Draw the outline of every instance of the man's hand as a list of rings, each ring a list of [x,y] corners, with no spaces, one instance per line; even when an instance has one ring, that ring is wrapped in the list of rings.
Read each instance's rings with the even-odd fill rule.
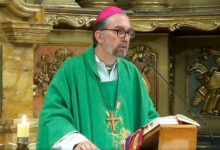
[[[77,144],[77,146],[73,149],[76,150],[100,150],[100,149],[96,147],[93,143],[89,141],[87,141]]]

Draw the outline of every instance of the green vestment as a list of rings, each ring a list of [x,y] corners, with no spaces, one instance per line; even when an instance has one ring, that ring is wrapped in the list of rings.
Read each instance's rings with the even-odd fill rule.
[[[93,46],[91,46],[84,54],[71,58],[64,62],[50,84],[43,105],[39,120],[39,125],[37,149],[42,150],[50,149],[56,142],[69,132],[76,131],[82,134],[92,141],[95,145],[101,149],[120,149],[120,145],[117,142],[119,136],[114,136],[119,134],[122,128],[128,130],[132,133],[139,129],[139,128],[158,116],[157,112],[155,110],[152,102],[143,83],[140,73],[134,64],[122,58],[118,58],[118,80],[104,83],[100,83],[100,81],[96,65]],[[122,117],[122,121],[119,121],[116,127],[115,133],[113,136],[111,126],[107,127],[109,123],[104,119],[109,118],[105,111],[108,109],[104,100],[103,94],[108,104],[111,112],[115,107],[115,94],[116,96],[116,101],[121,103],[120,108],[115,109],[115,113],[113,117]],[[108,88],[110,86],[113,88]]]

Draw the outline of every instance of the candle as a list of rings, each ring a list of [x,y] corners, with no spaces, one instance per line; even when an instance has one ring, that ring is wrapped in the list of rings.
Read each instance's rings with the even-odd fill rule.
[[[26,115],[23,115],[22,120],[22,122],[17,125],[17,137],[29,137],[29,123],[27,122]]]

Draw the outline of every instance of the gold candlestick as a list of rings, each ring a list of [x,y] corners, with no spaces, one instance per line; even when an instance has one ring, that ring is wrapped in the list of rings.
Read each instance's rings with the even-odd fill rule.
[[[28,141],[28,137],[17,137],[17,146],[16,150],[29,150],[28,146],[29,142]]]

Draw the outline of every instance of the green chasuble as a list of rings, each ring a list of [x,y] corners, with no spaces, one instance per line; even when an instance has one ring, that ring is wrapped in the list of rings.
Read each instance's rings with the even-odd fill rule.
[[[106,110],[111,109],[108,111],[113,112],[115,108],[115,101],[118,100],[117,97],[117,95],[115,95],[117,92],[116,89],[117,91],[117,84],[118,80],[114,80],[116,81],[104,82],[100,82],[101,86],[101,91],[99,92],[103,92],[104,96],[103,100],[105,97],[107,105],[106,108]],[[116,100],[115,97],[115,96],[116,96]],[[105,102],[104,99],[103,101]],[[120,108],[116,109],[117,110]],[[108,107],[110,108],[107,108]]]
[[[134,64],[120,57],[117,64],[118,70],[118,79],[110,82],[101,82],[97,70],[93,46],[91,46],[85,53],[67,60],[62,65],[50,84],[43,105],[39,120],[38,138],[37,149],[42,150],[46,150],[51,149],[54,144],[68,133],[74,131],[81,133],[94,143],[99,149],[121,149],[120,145],[120,141],[122,138],[123,131],[129,131],[132,133],[139,129],[139,128],[158,116],[157,112],[155,110],[152,102],[143,83],[140,73]],[[112,127],[106,119],[110,117],[108,111],[113,112],[114,114],[114,118],[121,118],[116,125],[114,134],[112,131]]]

